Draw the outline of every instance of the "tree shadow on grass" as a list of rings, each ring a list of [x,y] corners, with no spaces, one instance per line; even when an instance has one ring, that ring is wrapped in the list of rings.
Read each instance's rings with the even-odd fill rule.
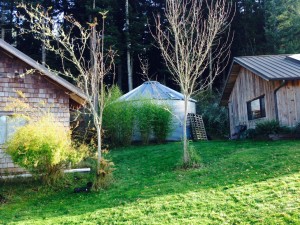
[[[21,192],[22,188],[18,189],[19,199],[15,198],[11,204],[0,206],[0,217],[4,221],[22,221],[64,216],[72,216],[91,213],[100,209],[111,208],[128,204],[141,200],[167,195],[187,193],[191,191],[206,191],[212,189],[224,190],[253,183],[294,173],[299,171],[300,147],[300,141],[260,142],[230,142],[206,142],[194,143],[195,147],[199,152],[203,160],[202,167],[185,171],[176,169],[175,162],[180,162],[181,152],[180,144],[176,143],[155,146],[135,147],[116,150],[112,155],[117,168],[115,175],[116,181],[110,189],[98,192],[74,194],[71,188],[57,191],[41,192],[35,192],[30,184]],[[32,193],[32,196],[25,196]],[[18,200],[23,203],[18,204]]]

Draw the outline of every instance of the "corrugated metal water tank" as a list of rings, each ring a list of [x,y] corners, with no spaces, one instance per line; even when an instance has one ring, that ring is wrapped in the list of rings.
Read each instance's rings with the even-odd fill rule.
[[[136,105],[140,100],[150,100],[158,104],[167,104],[171,108],[173,116],[173,124],[172,131],[169,135],[167,139],[169,141],[178,141],[182,139],[183,131],[184,106],[184,96],[180,93],[174,90],[163,85],[156,81],[147,81],[138,87],[127,93],[119,98],[119,101],[136,101]],[[196,100],[190,99],[188,103],[188,113],[196,113]],[[142,140],[138,131],[134,131],[133,138],[134,141]],[[187,127],[187,136],[190,137],[191,135],[189,127]]]

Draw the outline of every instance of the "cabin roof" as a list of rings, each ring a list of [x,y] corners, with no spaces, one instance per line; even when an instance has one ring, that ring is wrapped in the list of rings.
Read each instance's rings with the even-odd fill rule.
[[[300,54],[288,55],[272,55],[252,56],[234,57],[233,61],[231,65],[225,86],[223,90],[222,96],[220,104],[223,105],[227,105],[228,101],[241,67],[243,67],[264,79],[267,81],[280,80],[300,80]]]
[[[49,79],[53,81],[59,86],[61,86],[68,90],[68,93],[71,99],[72,99],[76,102],[82,105],[86,101],[86,97],[82,90],[78,88],[66,80],[55,74],[48,69],[31,58],[3,40],[4,39],[0,39],[0,48],[1,48],[10,54],[24,62],[30,66],[34,69],[38,71],[43,75],[44,75]]]

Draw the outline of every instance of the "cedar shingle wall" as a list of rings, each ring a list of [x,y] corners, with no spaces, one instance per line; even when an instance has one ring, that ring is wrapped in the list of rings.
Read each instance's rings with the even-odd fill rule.
[[[62,123],[69,128],[70,115],[69,108],[69,97],[63,89],[53,84],[43,76],[35,72],[31,75],[26,75],[23,79],[16,75],[16,73],[21,74],[25,72],[26,68],[30,70],[26,64],[19,60],[11,57],[0,51],[0,111],[5,111],[5,107],[10,104],[11,98],[17,98],[18,96],[16,90],[22,91],[31,107],[35,108],[40,107],[41,109],[41,102],[46,102],[42,108],[54,114],[56,120]],[[0,145],[0,174],[6,172],[19,172],[22,170],[14,165],[9,157],[4,153]]]

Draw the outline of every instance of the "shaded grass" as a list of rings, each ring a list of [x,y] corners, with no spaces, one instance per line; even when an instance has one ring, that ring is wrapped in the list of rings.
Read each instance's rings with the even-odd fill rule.
[[[171,143],[163,145],[139,146],[112,150],[112,157],[117,169],[115,173],[115,183],[110,189],[94,193],[73,194],[72,190],[74,186],[73,182],[63,184],[61,189],[57,190],[41,187],[36,183],[27,182],[6,183],[1,185],[0,192],[8,198],[9,202],[0,206],[0,223],[39,224],[179,224],[218,224],[222,223],[239,224],[284,224],[288,223],[299,224],[300,200],[300,162],[300,141],[260,142],[245,142],[215,141],[193,143],[203,160],[201,168],[185,171],[178,169],[181,156],[181,145],[177,143]],[[88,177],[84,177],[79,181],[84,183]]]

